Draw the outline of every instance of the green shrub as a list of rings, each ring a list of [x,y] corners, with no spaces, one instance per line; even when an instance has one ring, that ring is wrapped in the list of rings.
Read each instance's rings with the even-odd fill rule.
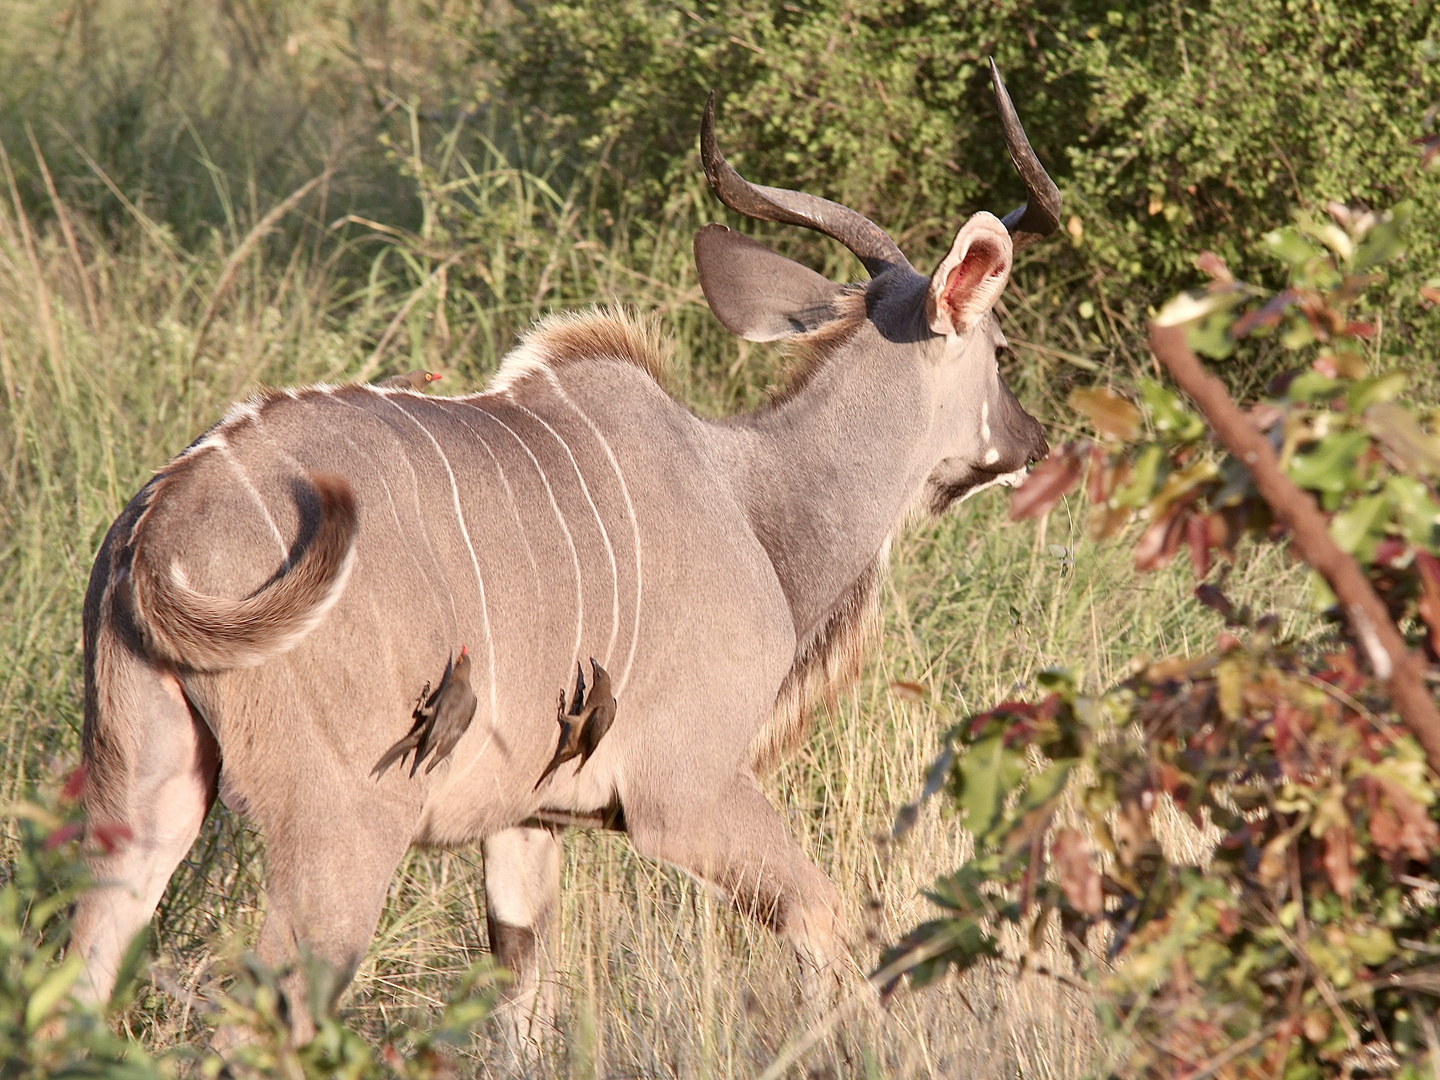
[[[0,883],[0,1075],[17,1080],[90,1077],[108,1080],[156,1080],[175,1076],[182,1066],[211,1078],[222,1073],[239,1080],[285,1077],[294,1080],[378,1080],[382,1077],[423,1080],[454,1074],[446,1047],[469,1040],[471,1030],[491,1012],[498,983],[495,970],[487,962],[470,971],[431,1030],[419,1033],[397,1024],[379,1054],[323,1005],[333,981],[323,964],[306,961],[313,1015],[321,1017],[316,1037],[301,1047],[292,1043],[280,975],[247,953],[219,963],[216,974],[226,988],[202,995],[197,1007],[209,1026],[227,1028],[229,1049],[222,1051],[183,1046],[156,1056],[137,1041],[116,1035],[113,1025],[125,1013],[141,983],[149,932],[139,934],[123,959],[112,998],[104,1009],[77,1002],[71,995],[84,972],[80,955],[64,952],[69,942],[69,909],[89,883],[81,856],[82,819],[73,802],[82,775],[76,772],[59,795],[38,795],[3,808],[3,818],[15,834],[8,839],[16,854]],[[112,846],[129,842],[128,829],[103,826],[90,829],[88,843]]]
[[[1099,1071],[1128,1075],[1319,1076],[1340,1070],[1419,1077],[1421,1048],[1440,1054],[1433,1017],[1440,992],[1440,810],[1434,777],[1415,738],[1396,721],[1383,682],[1363,673],[1370,641],[1336,614],[1336,640],[1322,650],[1276,639],[1277,620],[1234,608],[1220,587],[1239,540],[1282,541],[1275,517],[1242,463],[1214,451],[1203,422],[1163,385],[1146,381],[1136,404],[1107,388],[1076,391],[1071,402],[1095,437],[1059,447],[1014,496],[1012,516],[1042,515],[1085,478],[1092,536],[1115,536],[1136,517],[1135,566],[1149,571],[1187,550],[1201,584],[1195,593],[1246,638],[1227,631],[1209,656],[1135,661],[1135,676],[1103,692],[1083,693],[1077,674],[1054,670],[1041,678],[1044,700],[1002,704],[951,727],[928,790],[944,789],[975,838],[975,856],[929,894],[945,912],[890,951],[887,960],[919,982],[1002,955],[997,930],[1008,923],[1027,941],[1022,960],[1066,979],[1043,943],[1056,926],[1095,997],[1108,1036]],[[1179,297],[1160,314],[1160,323],[1188,323],[1191,343],[1213,355],[1230,355],[1251,335],[1271,336],[1310,361],[1249,414],[1278,450],[1280,468],[1329,513],[1331,537],[1358,561],[1414,645],[1434,655],[1440,636],[1440,445],[1432,411],[1405,406],[1406,373],[1374,370],[1377,300],[1361,299],[1401,252],[1406,214],[1355,213],[1336,207],[1331,221],[1308,220],[1266,237],[1289,270],[1289,286],[1276,296],[1236,280],[1213,253],[1200,260],[1213,277],[1209,291]],[[1184,852],[1165,816],[1184,812],[1209,841]],[[1317,574],[1319,605],[1334,601]]]
[[[1202,4],[1004,0],[983,4],[825,0],[805,5],[722,1],[679,7],[651,0],[599,6],[578,2],[523,5],[517,17],[481,42],[498,76],[494,99],[526,111],[540,139],[559,141],[579,164],[602,160],[610,198],[659,209],[692,175],[699,110],[710,87],[719,90],[721,138],[740,168],[763,182],[813,191],[855,206],[892,231],[920,262],[943,251],[963,215],[981,208],[1003,213],[1024,197],[1003,150],[985,68],[986,56],[996,57],[1038,152],[1058,179],[1073,223],[1070,245],[1045,245],[1029,257],[1048,282],[1066,282],[1043,302],[1080,309],[1082,352],[1125,352],[1113,339],[1117,328],[1138,331],[1147,309],[1185,286],[1195,250],[1216,250],[1241,273],[1264,281],[1273,271],[1254,239],[1296,207],[1318,212],[1328,200],[1385,207],[1406,194],[1418,204],[1412,261],[1398,272],[1390,295],[1402,329],[1389,346],[1396,354],[1440,352],[1440,318],[1418,307],[1418,294],[1440,255],[1440,177],[1422,170],[1410,142],[1430,132],[1440,94],[1440,21],[1433,6],[1404,0],[1214,1]],[[1042,280],[1021,273],[1026,289],[1041,289]]]

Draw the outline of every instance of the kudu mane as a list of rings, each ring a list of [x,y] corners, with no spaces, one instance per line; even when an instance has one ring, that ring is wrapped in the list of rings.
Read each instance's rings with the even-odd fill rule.
[[[521,337],[520,344],[504,356],[496,373],[486,387],[486,393],[508,391],[526,377],[547,367],[554,368],[583,361],[608,360],[630,364],[643,370],[663,388],[667,388],[673,360],[673,348],[654,315],[637,315],[618,307],[594,307],[586,311],[552,313],[542,318]]]

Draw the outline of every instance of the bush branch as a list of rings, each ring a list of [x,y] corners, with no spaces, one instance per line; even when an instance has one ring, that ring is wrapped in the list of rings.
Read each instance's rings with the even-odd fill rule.
[[[1440,776],[1440,716],[1426,686],[1423,662],[1411,652],[1356,561],[1334,542],[1316,502],[1283,474],[1270,441],[1247,420],[1219,380],[1206,373],[1186,342],[1184,327],[1151,325],[1151,348],[1157,358],[1194,402],[1218,439],[1235,458],[1247,467],[1257,488],[1277,518],[1290,532],[1292,543],[1307,564],[1321,574],[1335,594],[1376,675],[1386,683],[1395,710],[1423,747],[1431,770]]]

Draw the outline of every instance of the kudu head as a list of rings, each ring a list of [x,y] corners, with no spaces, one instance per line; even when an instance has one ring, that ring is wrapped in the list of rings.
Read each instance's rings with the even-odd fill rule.
[[[917,272],[885,231],[857,212],[817,196],[752,184],[738,175],[716,147],[713,92],[706,108],[701,133],[702,162],[712,189],[727,207],[753,218],[808,227],[843,243],[868,269],[872,279],[863,286],[866,337],[897,363],[919,356],[931,391],[931,430],[924,499],[938,514],[955,500],[994,482],[1016,482],[1029,463],[1049,452],[1040,424],[1024,411],[998,374],[997,357],[1006,344],[992,309],[1009,279],[1014,251],[1057,230],[1061,197],[1029,144],[994,62],[991,73],[1009,153],[1028,190],[1028,202],[1001,220],[986,212],[975,213],[960,229],[948,253],[928,277]],[[701,284],[713,312],[728,329],[747,340],[771,341],[817,330],[838,316],[840,298],[858,287],[839,285],[741,235],[712,224],[696,234],[695,253]]]

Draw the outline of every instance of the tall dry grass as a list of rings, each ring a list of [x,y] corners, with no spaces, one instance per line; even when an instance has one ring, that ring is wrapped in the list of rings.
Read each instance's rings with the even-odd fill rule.
[[[107,525],[149,474],[256,386],[363,377],[416,365],[448,367],[456,390],[479,384],[522,327],[549,308],[616,299],[661,312],[677,343],[676,389],[709,413],[754,402],[776,376],[778,357],[724,336],[704,307],[687,254],[693,227],[713,214],[697,183],[654,222],[603,220],[581,179],[564,184],[544,153],[500,132],[423,147],[418,120],[394,147],[421,213],[403,226],[352,215],[338,227],[316,216],[323,183],[267,222],[268,207],[235,210],[235,223],[196,247],[130,201],[120,226],[103,228],[49,185],[45,206],[27,209],[13,176],[17,159],[43,178],[43,146],[8,144],[0,212],[0,545],[0,800],[59,774],[76,760],[80,725],[80,606],[90,561]],[[1132,656],[1206,648],[1219,623],[1188,601],[1185,573],[1129,574],[1121,551],[1091,545],[1068,504],[1039,525],[1005,525],[1002,499],[990,493],[900,539],[884,594],[884,638],[855,695],[820,717],[808,745],[766,782],[803,845],[840,886],[855,934],[857,970],[873,963],[880,947],[928,915],[923,889],[965,856],[966,833],[932,805],[900,846],[877,845],[900,806],[917,792],[946,717],[1025,691],[1045,665],[1080,662],[1094,681],[1116,679]],[[570,834],[555,965],[562,1010],[534,1076],[754,1077],[819,1018],[800,1002],[789,951],[676,872],[638,859],[619,836]],[[1085,998],[1041,975],[1016,979],[999,963],[966,979],[900,998],[884,1013],[858,1008],[800,1061],[802,1076],[1081,1076],[1095,1047]],[[412,852],[397,875],[381,925],[345,1006],[354,1025],[379,1041],[398,1017],[423,1021],[485,948],[478,853]],[[157,913],[156,986],[126,1014],[128,1030],[157,1048],[204,1036],[183,991],[200,986],[216,953],[253,940],[262,914],[262,839],[218,806]],[[1058,416],[1053,365],[1067,365],[1066,326],[1047,322],[1046,283],[1012,296],[1012,337],[1034,343],[1019,374],[1028,399],[1041,415]],[[1230,582],[1237,600],[1281,609],[1293,628],[1308,626],[1296,574],[1267,555],[1243,563]],[[491,1043],[480,1038],[465,1053],[477,1076],[502,1071]],[[932,704],[916,704],[890,691],[901,680],[927,686]]]

